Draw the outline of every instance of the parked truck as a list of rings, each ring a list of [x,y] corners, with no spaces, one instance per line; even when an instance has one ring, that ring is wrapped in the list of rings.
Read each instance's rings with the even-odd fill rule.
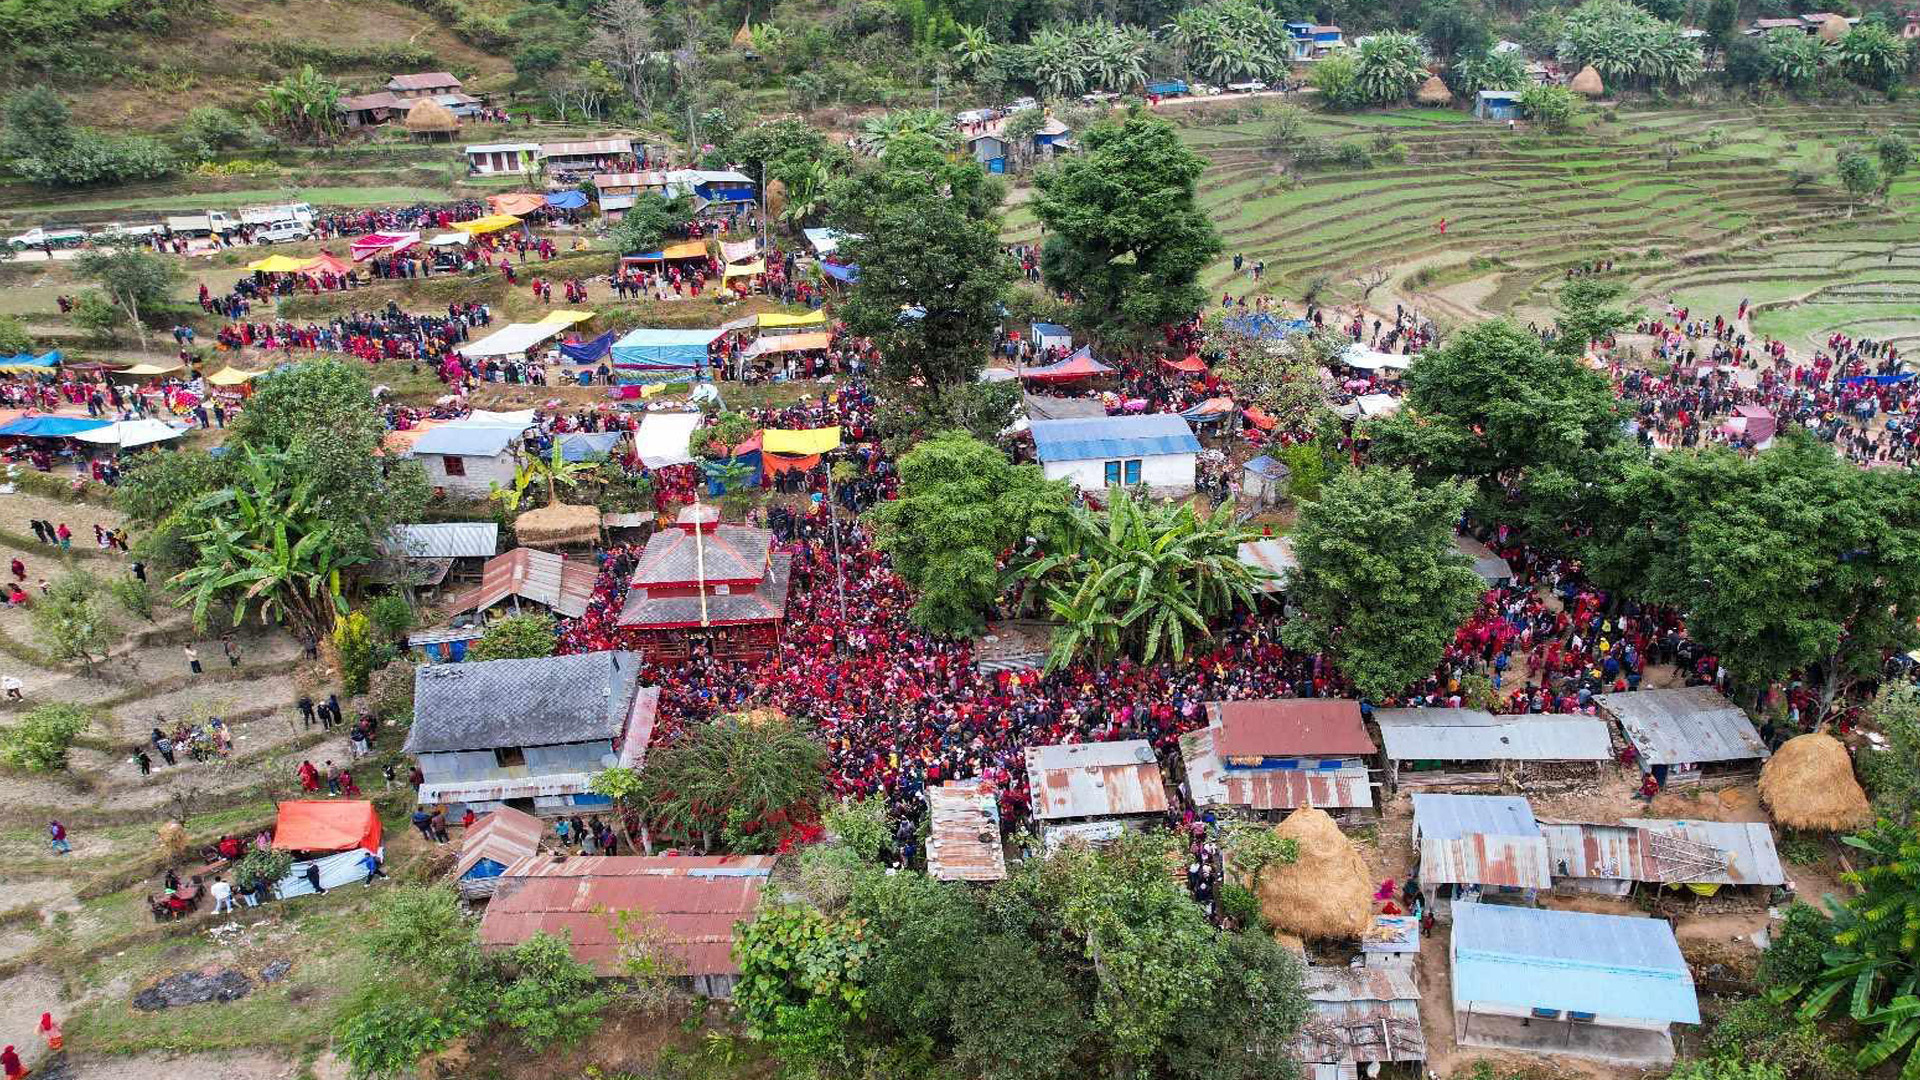
[[[227,235],[240,226],[232,217],[222,211],[209,211],[200,214],[190,215],[169,215],[164,220],[168,231],[177,236],[202,237],[216,234]]]
[[[39,250],[51,248],[76,248],[82,246],[89,238],[85,230],[75,226],[49,225],[34,228],[22,234],[9,238],[7,242],[12,249],[18,251]]]

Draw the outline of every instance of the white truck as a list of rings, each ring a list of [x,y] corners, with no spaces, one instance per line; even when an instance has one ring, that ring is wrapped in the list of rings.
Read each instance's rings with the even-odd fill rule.
[[[287,203],[240,208],[239,219],[242,224],[249,226],[266,226],[289,222],[310,226],[315,216],[315,209],[308,203]]]
[[[7,242],[10,248],[17,251],[42,250],[48,248],[78,248],[88,240],[88,235],[84,229],[72,226],[49,225],[34,228],[22,234],[9,238]]]
[[[166,233],[166,227],[159,223],[136,224],[121,222],[111,222],[96,230],[93,235],[98,240],[118,240],[133,239],[143,240]]]
[[[231,233],[239,227],[239,223],[226,213],[219,211],[209,211],[194,215],[168,215],[164,220],[167,230],[175,235],[197,237]]]

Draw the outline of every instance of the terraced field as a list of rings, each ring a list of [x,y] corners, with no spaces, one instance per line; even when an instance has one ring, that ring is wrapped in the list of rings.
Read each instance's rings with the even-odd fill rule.
[[[1295,299],[1317,278],[1329,279],[1333,297],[1355,299],[1352,275],[1376,264],[1392,276],[1370,299],[1375,309],[1403,301],[1447,323],[1501,313],[1539,319],[1569,266],[1611,257],[1645,306],[1672,299],[1703,312],[1730,314],[1744,297],[1757,305],[1756,328],[1804,347],[1837,329],[1920,345],[1920,176],[1896,183],[1885,206],[1857,206],[1830,180],[1837,147],[1895,130],[1920,142],[1920,112],[1899,106],[1795,107],[1625,112],[1563,137],[1511,132],[1452,110],[1410,110],[1360,116],[1312,116],[1308,133],[1372,148],[1383,134],[1404,152],[1404,161],[1360,171],[1332,168],[1290,181],[1264,147],[1265,117],[1218,125],[1192,110],[1175,118],[1185,139],[1211,162],[1200,193],[1226,238],[1225,252],[1202,278],[1214,294],[1255,292],[1252,281],[1231,271],[1234,253],[1268,265],[1258,291]],[[1009,214],[1009,240],[1038,240],[1038,225],[1023,206]],[[1795,191],[1791,174],[1797,167],[1814,171],[1820,179]]]

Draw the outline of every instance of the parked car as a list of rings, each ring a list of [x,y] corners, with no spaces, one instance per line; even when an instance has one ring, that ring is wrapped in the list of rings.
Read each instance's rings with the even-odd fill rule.
[[[1238,93],[1252,93],[1265,91],[1270,88],[1266,82],[1256,80],[1252,81],[1231,83],[1227,85],[1227,90]]]
[[[53,225],[34,228],[8,240],[9,246],[18,251],[35,250],[49,247],[58,248],[76,248],[81,246],[89,239],[86,231],[78,227]]]
[[[253,238],[255,243],[273,244],[303,241],[311,237],[313,231],[309,225],[295,220],[286,220],[272,223],[256,231]]]

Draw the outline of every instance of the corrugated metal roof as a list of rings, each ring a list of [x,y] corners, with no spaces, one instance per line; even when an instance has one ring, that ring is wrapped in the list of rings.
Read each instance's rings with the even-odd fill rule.
[[[930,827],[927,851],[928,875],[940,880],[993,881],[1007,876],[995,794],[992,786],[982,779],[961,781],[952,781],[929,788]]]
[[[1641,828],[1653,833],[1668,833],[1724,852],[1728,858],[1725,874],[1685,878],[1690,882],[1772,886],[1785,884],[1787,879],[1777,851],[1776,839],[1771,826],[1763,822],[1724,822],[1627,818],[1622,824]],[[1673,880],[1669,878],[1650,878],[1646,880]],[[1649,851],[1648,858],[1654,858],[1656,853]]]
[[[1675,884],[1684,883],[1767,886],[1784,884],[1787,879],[1778,857],[1771,828],[1764,823],[1735,823],[1630,818],[1617,825],[1585,823],[1542,823],[1555,877]]]
[[[1474,1002],[1517,1008],[1545,1008],[1661,1023],[1699,1023],[1700,1017],[1694,983],[1669,925],[1662,920],[1484,904],[1454,905],[1452,935],[1453,991],[1456,1010]]]
[[[1227,797],[1223,768],[1214,747],[1214,730],[1210,727],[1193,730],[1180,736],[1179,743],[1184,764],[1189,796],[1197,806],[1205,807],[1224,805]]]
[[[1474,709],[1413,708],[1376,710],[1372,718],[1379,726],[1387,757],[1394,760],[1479,761],[1603,761],[1612,758],[1612,745],[1607,723],[1594,718],[1551,716],[1497,716]]]
[[[1418,993],[1409,970],[1398,968],[1334,968],[1309,965],[1304,972],[1303,988],[1312,1008],[1299,1034],[1298,1051],[1303,1061],[1316,1062],[1425,1061],[1426,1049],[1418,1009]]]
[[[1293,551],[1290,538],[1284,536],[1241,543],[1236,556],[1241,563],[1267,571],[1274,576],[1261,582],[1258,587],[1261,592],[1285,591],[1290,576],[1298,571],[1298,563]]]
[[[446,424],[428,431],[415,440],[409,451],[412,455],[431,454],[479,457],[494,457],[502,454],[519,439],[521,432],[505,426],[484,425]]]
[[[537,856],[508,867],[482,921],[479,934],[483,947],[498,949],[517,945],[538,931],[569,935],[572,954],[604,977],[620,975],[622,944],[616,932],[620,913],[626,913],[635,935],[662,948],[684,976],[739,974],[732,952],[736,924],[751,917],[774,864],[772,857]]]
[[[1200,446],[1187,421],[1176,413],[1160,413],[1132,416],[1035,420],[1031,425],[1037,456],[1041,462],[1118,459],[1199,452]]]
[[[578,618],[584,614],[597,581],[598,569],[587,559],[568,560],[560,554],[522,547],[490,559],[484,567],[481,585],[454,601],[450,610],[456,612],[485,610],[513,595],[544,606],[565,617]]]
[[[1168,804],[1159,765],[1150,744],[1144,740],[1027,747],[1025,756],[1035,817],[1042,820],[1127,815],[1165,812]]]
[[[588,791],[591,775],[581,772],[547,773],[524,777],[459,780],[423,784],[418,790],[419,804],[505,801],[509,799],[551,797],[579,794]]]
[[[1237,757],[1326,757],[1363,756],[1378,750],[1366,731],[1357,700],[1326,698],[1290,698],[1207,702],[1208,717],[1221,728],[1215,740],[1215,750],[1230,766]]]
[[[1552,876],[1559,878],[1642,881],[1642,830],[1627,826],[1575,823],[1542,823],[1541,828],[1547,842]]]
[[[1645,764],[1682,764],[1764,759],[1771,756],[1754,726],[1743,711],[1710,686],[1649,690],[1595,695],[1595,702],[1620,724]]]
[[[1419,843],[1421,881],[1428,884],[1468,884],[1510,887],[1550,888],[1548,847],[1526,799],[1517,797],[1416,793],[1413,797],[1416,835]]]
[[[433,89],[446,86],[461,87],[461,80],[447,72],[425,72],[391,76],[387,84],[388,88],[394,90],[418,90]]]
[[[621,734],[636,694],[640,657],[632,652],[599,652],[532,659],[512,659],[422,666],[416,669],[415,716],[405,747],[407,754],[566,744],[611,739]]]
[[[1489,584],[1513,577],[1512,569],[1505,559],[1493,552],[1487,546],[1468,536],[1457,535],[1453,538],[1455,547],[1472,561],[1475,573]]]
[[[640,689],[636,695],[626,726],[618,747],[618,763],[621,767],[638,770],[643,766],[657,720],[658,707],[661,691],[659,686],[647,686]]]
[[[626,155],[632,153],[632,138],[560,142],[542,144],[541,150],[544,157]]]
[[[390,534],[388,550],[409,558],[492,558],[498,550],[498,524],[490,522],[453,522],[443,523],[396,525]]]
[[[455,866],[454,877],[462,877],[483,860],[491,860],[505,868],[536,854],[545,829],[539,818],[513,808],[501,808],[480,817],[463,837],[460,857]]]
[[[1030,421],[1077,418],[1102,418],[1107,415],[1104,404],[1097,398],[1063,397],[1050,396],[1027,393],[1024,397],[1027,416]]]
[[[1369,776],[1365,767],[1349,767],[1335,770],[1284,769],[1228,770],[1225,776],[1226,803],[1258,810],[1274,810],[1310,807],[1327,809],[1369,807],[1373,805]]]

